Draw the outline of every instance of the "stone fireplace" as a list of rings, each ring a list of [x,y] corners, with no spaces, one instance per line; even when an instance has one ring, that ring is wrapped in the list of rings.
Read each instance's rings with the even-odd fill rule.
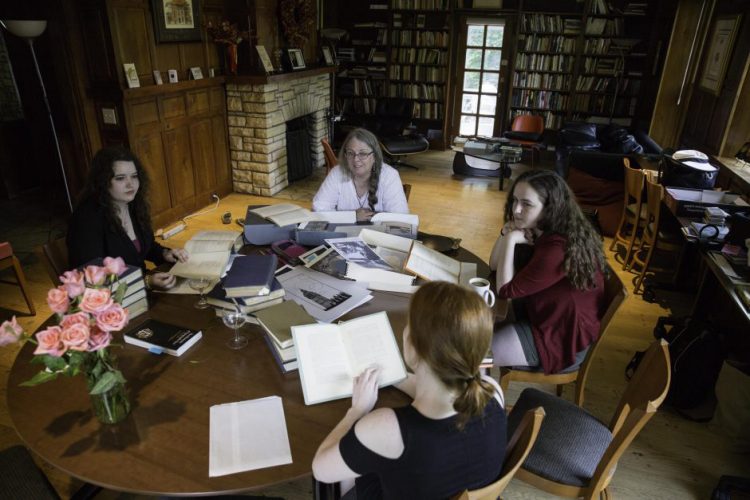
[[[330,82],[328,72],[321,74],[311,71],[298,74],[292,73],[266,77],[235,77],[227,82],[227,113],[234,191],[267,196],[276,194],[287,186],[286,122],[310,114],[308,119],[312,161],[315,166],[325,165],[321,141],[327,134],[326,112],[330,105]]]

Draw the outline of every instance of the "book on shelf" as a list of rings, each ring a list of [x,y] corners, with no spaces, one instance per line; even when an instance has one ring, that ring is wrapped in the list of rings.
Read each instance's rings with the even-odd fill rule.
[[[204,277],[217,281],[224,272],[232,252],[241,245],[241,234],[234,231],[201,231],[195,235],[186,243],[185,247],[190,253],[190,257],[187,262],[176,262],[169,272],[176,276],[191,279]]]
[[[305,222],[314,218],[311,211],[294,204],[278,204],[252,209],[254,213],[280,226],[285,226]]]
[[[375,365],[380,367],[379,387],[384,387],[403,380],[407,374],[391,325],[385,312],[380,312],[336,324],[316,324],[292,327],[292,333],[299,366],[300,377],[305,403],[309,405],[352,396],[352,379],[368,367]]]
[[[273,305],[280,303],[285,295],[285,292],[280,283],[274,279],[269,294],[250,297],[244,297],[228,298],[223,287],[223,281],[217,283],[211,291],[206,294],[207,301],[210,305],[224,309],[238,309],[243,313],[248,314]]]
[[[268,255],[256,255],[236,256],[222,284],[227,298],[248,297],[270,294],[278,262],[278,258],[273,254]]]
[[[289,300],[276,305],[256,312],[255,316],[260,325],[278,346],[282,348],[286,348],[292,346],[293,342],[291,330],[292,326],[298,326],[316,323],[316,320],[300,305],[293,301]]]
[[[446,281],[458,284],[467,284],[470,279],[476,276],[477,267],[475,263],[471,263],[461,262],[425,246],[416,240],[412,245],[408,257],[404,266],[404,270],[412,273],[421,278],[431,281]]]
[[[296,353],[296,349],[294,345],[286,348],[281,348],[272,340],[268,334],[264,335],[264,339],[268,346],[274,359],[279,367],[282,373],[287,373],[298,369],[298,362]]]
[[[124,341],[129,344],[135,345],[147,349],[153,353],[159,354],[163,352],[175,356],[180,356],[199,340],[202,336],[202,332],[166,323],[152,319],[150,319],[141,324],[135,329],[123,334]]]

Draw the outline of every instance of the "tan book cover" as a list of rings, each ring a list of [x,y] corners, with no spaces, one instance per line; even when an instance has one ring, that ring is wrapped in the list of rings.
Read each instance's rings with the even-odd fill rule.
[[[304,308],[294,301],[288,300],[276,305],[257,311],[255,315],[259,323],[279,347],[284,348],[293,345],[291,327],[318,323]]]

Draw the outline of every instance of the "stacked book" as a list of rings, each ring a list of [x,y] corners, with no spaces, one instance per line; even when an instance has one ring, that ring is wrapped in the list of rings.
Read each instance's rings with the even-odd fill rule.
[[[707,224],[711,224],[719,226],[725,225],[726,219],[729,215],[728,213],[718,207],[706,207],[704,211],[704,216],[703,221]]]
[[[273,356],[283,373],[298,369],[298,361],[291,330],[292,326],[315,324],[316,320],[300,305],[296,302],[289,300],[256,312],[257,323],[264,329],[266,334],[265,339]]]
[[[224,309],[235,309],[247,314],[278,304],[284,299],[284,290],[274,276],[278,261],[276,255],[249,255],[235,257],[228,272],[207,295],[207,302],[217,308],[217,315],[221,316]]]
[[[119,289],[125,284],[124,294],[118,300],[122,307],[128,310],[129,319],[131,319],[144,313],[149,309],[147,297],[143,270],[138,266],[127,265],[127,268],[110,287],[112,294],[116,297]],[[83,268],[92,265],[103,267],[103,258],[97,258],[85,264]]]

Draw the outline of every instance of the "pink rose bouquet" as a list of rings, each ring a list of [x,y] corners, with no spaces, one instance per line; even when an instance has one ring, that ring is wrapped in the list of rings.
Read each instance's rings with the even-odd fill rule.
[[[73,376],[80,373],[86,375],[91,395],[105,394],[116,386],[126,383],[121,372],[114,366],[114,358],[107,349],[112,339],[112,333],[123,329],[128,323],[128,311],[120,305],[127,288],[127,283],[118,283],[119,277],[128,268],[122,259],[106,257],[103,261],[103,266],[89,265],[81,271],[76,269],[65,272],[60,278],[62,285],[48,291],[47,302],[57,319],[56,324],[42,329],[32,336],[25,334],[15,317],[0,324],[0,346],[26,340],[36,344],[33,362],[42,364],[46,367],[21,385],[33,386],[56,378],[60,375]]]

